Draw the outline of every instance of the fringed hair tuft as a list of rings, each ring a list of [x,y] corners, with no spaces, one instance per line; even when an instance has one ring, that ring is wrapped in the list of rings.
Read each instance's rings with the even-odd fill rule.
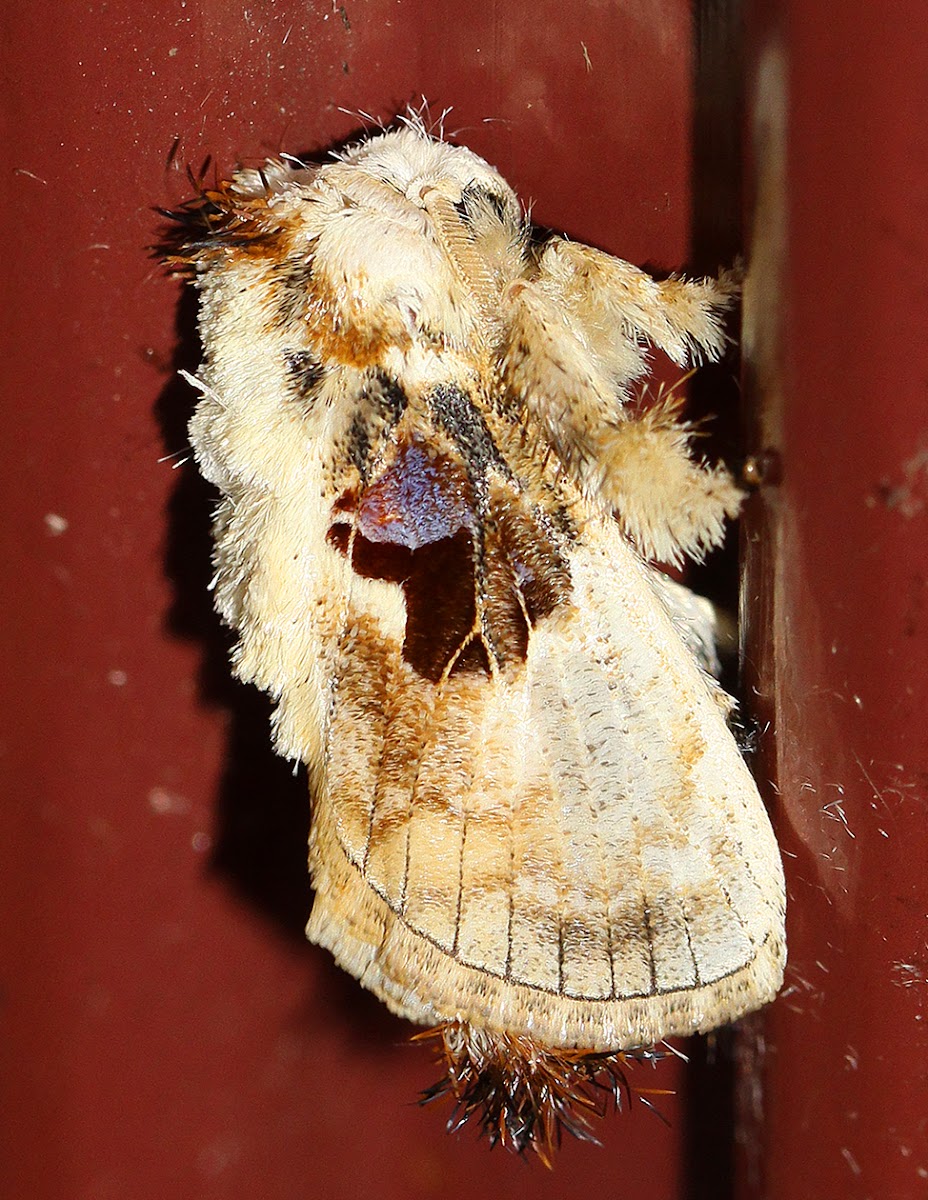
[[[446,1074],[419,1097],[422,1104],[449,1097],[454,1107],[446,1125],[450,1133],[473,1121],[492,1146],[499,1145],[520,1155],[532,1150],[548,1168],[565,1132],[579,1140],[598,1144],[593,1123],[612,1109],[617,1111],[630,1106],[634,1096],[651,1105],[629,1081],[628,1070],[636,1064],[654,1063],[666,1055],[661,1049],[643,1047],[623,1051],[599,1053],[573,1049],[549,1049],[527,1037],[478,1029],[465,1022],[451,1021],[420,1033],[413,1040],[432,1043]]]
[[[219,181],[208,187],[200,180],[193,180],[197,194],[174,210],[157,210],[170,222],[155,250],[172,272],[183,275],[192,275],[197,267],[230,252],[264,256],[277,249],[284,230],[284,221],[274,213],[272,201],[278,190],[277,179],[291,170],[284,163],[270,163],[265,169],[239,172],[230,180]]]

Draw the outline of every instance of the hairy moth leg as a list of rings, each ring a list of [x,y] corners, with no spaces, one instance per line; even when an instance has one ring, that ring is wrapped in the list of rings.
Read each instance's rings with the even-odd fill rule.
[[[556,239],[546,245],[538,262],[538,284],[563,306],[582,333],[591,351],[605,366],[620,389],[645,371],[647,359],[641,344],[644,339],[664,351],[678,366],[719,359],[726,343],[723,318],[741,289],[736,271],[722,272],[719,277],[690,280],[675,275],[659,282],[639,268],[596,249],[564,239]]]
[[[602,495],[615,512],[620,525],[647,558],[678,565],[687,557],[698,559],[724,539],[726,520],[737,516],[744,495],[725,466],[702,463],[691,457],[691,428],[679,419],[684,397],[670,390],[632,419],[610,426],[602,432]]]
[[[509,338],[504,364],[508,384],[520,403],[540,424],[561,462],[586,492],[596,494],[614,511],[623,528],[646,557],[678,564],[685,556],[700,557],[723,539],[725,520],[738,514],[742,496],[725,467],[711,467],[692,458],[690,429],[680,418],[681,397],[671,391],[635,417],[623,409],[631,384],[647,370],[647,343],[655,344],[682,367],[692,360],[719,358],[725,339],[720,317],[738,291],[734,274],[696,281],[673,278],[659,283],[637,268],[588,247],[560,240],[549,244],[541,255],[536,279],[510,288]]]
[[[602,432],[621,420],[621,403],[608,376],[590,356],[572,322],[552,296],[534,282],[519,281],[511,285],[504,300],[505,338],[501,358],[502,377],[512,401],[540,428],[539,446],[553,450],[563,467],[588,495],[601,487],[600,468]]]
[[[719,359],[725,346],[724,314],[740,291],[736,272],[723,272],[718,279],[689,280],[674,276],[658,282],[636,267],[589,247],[559,239],[549,244],[541,258],[539,282],[559,294],[582,336],[621,390],[641,372],[629,375],[630,346],[639,352],[644,370],[643,342],[654,344],[680,366]],[[678,563],[686,556],[699,557],[723,540],[725,519],[736,516],[743,496],[724,467],[711,467],[692,458],[690,428],[678,418],[682,398],[670,391],[635,419],[610,424],[601,433],[602,496],[614,509],[624,529],[647,557]]]

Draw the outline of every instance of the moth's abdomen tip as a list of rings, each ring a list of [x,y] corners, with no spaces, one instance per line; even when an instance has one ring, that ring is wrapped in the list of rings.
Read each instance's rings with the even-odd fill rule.
[[[659,1048],[645,1047],[605,1053],[571,1048],[552,1048],[523,1035],[514,1035],[476,1027],[464,1021],[450,1021],[418,1034],[415,1040],[431,1042],[445,1074],[419,1097],[421,1105],[447,1098],[454,1106],[446,1124],[450,1133],[472,1123],[491,1146],[499,1145],[516,1154],[534,1153],[549,1168],[564,1133],[597,1145],[596,1122],[610,1110],[628,1108],[639,1092],[628,1077],[633,1066],[655,1062],[666,1055]]]

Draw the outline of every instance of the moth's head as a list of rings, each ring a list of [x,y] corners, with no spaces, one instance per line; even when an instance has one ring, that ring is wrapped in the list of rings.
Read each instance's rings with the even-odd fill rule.
[[[424,198],[429,191],[438,190],[456,205],[475,200],[493,208],[502,220],[519,224],[521,213],[516,195],[499,173],[483,159],[468,149],[435,140],[419,129],[405,127],[390,131],[361,143],[341,156],[341,160],[396,188],[407,200],[418,207],[424,206]]]

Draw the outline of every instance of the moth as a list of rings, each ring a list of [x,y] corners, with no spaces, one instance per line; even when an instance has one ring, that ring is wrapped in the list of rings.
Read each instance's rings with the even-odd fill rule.
[[[670,1037],[714,1029],[772,1000],[783,980],[785,892],[780,856],[763,803],[726,722],[733,704],[710,675],[715,655],[713,609],[654,565],[700,557],[719,542],[743,498],[727,468],[698,460],[677,389],[650,395],[645,388],[652,347],[682,366],[720,357],[724,316],[738,290],[735,278],[657,280],[626,262],[560,236],[537,237],[502,175],[467,148],[434,137],[411,119],[315,165],[275,159],[204,192],[187,207],[175,266],[191,271],[199,292],[203,357],[190,436],[202,472],[222,493],[215,520],[215,605],[236,634],[233,671],[273,697],[276,749],[306,765],[313,810],[308,862],[316,899],[306,933],[400,1016],[434,1029],[447,1074],[432,1092],[456,1099],[454,1125],[474,1114],[491,1140],[548,1155],[562,1128],[591,1137],[589,1115],[627,1087],[624,1068]]]

